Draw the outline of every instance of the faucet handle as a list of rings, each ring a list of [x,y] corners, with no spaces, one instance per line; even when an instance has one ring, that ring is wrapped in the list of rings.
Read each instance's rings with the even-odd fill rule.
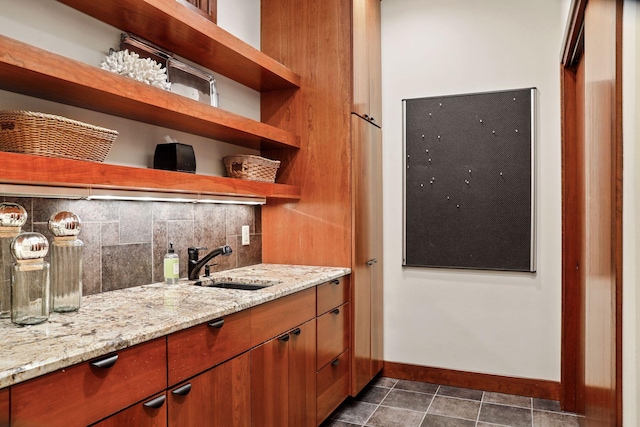
[[[199,251],[202,250],[206,250],[209,248],[205,247],[188,247],[188,256],[190,261],[197,261],[199,258]]]

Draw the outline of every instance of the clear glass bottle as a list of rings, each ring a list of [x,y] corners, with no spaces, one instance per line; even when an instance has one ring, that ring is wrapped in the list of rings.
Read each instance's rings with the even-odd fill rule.
[[[179,280],[179,256],[175,252],[173,247],[173,243],[170,243],[170,246],[164,258],[164,273],[165,283],[170,284],[177,284]]]
[[[54,213],[49,220],[49,228],[54,237],[51,246],[51,311],[58,312],[70,312],[80,310],[82,296],[82,256],[83,242],[77,238],[81,228],[81,221],[74,213],[66,211]]]
[[[43,260],[48,251],[48,240],[40,233],[23,233],[14,239],[11,245],[11,251],[16,260],[12,267],[11,306],[11,322],[21,325],[31,325],[44,322],[49,318],[49,302],[50,298],[49,277],[49,264]]]
[[[15,203],[0,203],[0,318],[10,318],[11,314],[11,269],[14,262],[10,249],[12,240],[19,235],[22,227],[25,223],[27,219],[27,212],[23,207]]]

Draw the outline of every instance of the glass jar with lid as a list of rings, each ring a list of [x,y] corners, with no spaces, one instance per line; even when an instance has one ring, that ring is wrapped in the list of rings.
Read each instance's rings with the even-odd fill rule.
[[[26,223],[27,217],[27,212],[22,206],[15,203],[5,202],[0,204],[0,318],[9,318],[11,314],[11,269],[14,262],[10,247],[13,240],[20,234],[22,226]]]
[[[22,233],[11,242],[11,251],[16,261],[12,267],[11,308],[11,322],[21,325],[32,325],[46,321],[49,317],[50,298],[49,265],[44,259],[48,251],[49,244],[46,238],[40,233]]]
[[[80,308],[82,295],[82,256],[83,242],[77,238],[81,228],[81,222],[78,216],[71,212],[61,211],[52,215],[49,220],[49,228],[54,237],[51,246],[51,310],[55,312],[69,312],[76,311]]]

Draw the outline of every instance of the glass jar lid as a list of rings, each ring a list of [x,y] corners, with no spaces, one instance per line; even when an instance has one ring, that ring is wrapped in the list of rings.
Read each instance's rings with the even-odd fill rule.
[[[52,215],[49,220],[48,225],[50,230],[55,237],[66,236],[74,236],[78,235],[81,229],[81,222],[78,216],[71,212],[67,211],[61,211]]]
[[[23,233],[17,236],[11,243],[11,251],[14,257],[18,260],[39,259],[45,257],[48,251],[49,244],[45,236],[39,233],[31,232]]]
[[[26,223],[27,219],[27,213],[25,209],[20,205],[15,203],[8,202],[0,203],[0,226],[5,227],[22,227]]]

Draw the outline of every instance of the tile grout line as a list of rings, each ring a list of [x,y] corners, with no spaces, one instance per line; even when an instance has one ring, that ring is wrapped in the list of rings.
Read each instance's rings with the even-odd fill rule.
[[[431,407],[440,388],[440,385],[438,385],[438,386],[433,394],[430,402],[420,422],[419,427],[423,424],[426,417]]]
[[[362,427],[365,427],[368,422],[375,413],[380,408],[381,404],[395,387],[398,382],[398,380],[397,379],[393,386],[388,389],[388,391],[382,399],[376,406],[376,407],[369,417],[368,417],[362,425]]]
[[[534,427],[534,421],[533,404],[533,398],[530,398],[531,404],[531,427]]]
[[[484,400],[485,394],[484,390],[482,393],[482,397],[481,398],[479,407],[475,425],[476,427],[478,426],[480,414]]]

